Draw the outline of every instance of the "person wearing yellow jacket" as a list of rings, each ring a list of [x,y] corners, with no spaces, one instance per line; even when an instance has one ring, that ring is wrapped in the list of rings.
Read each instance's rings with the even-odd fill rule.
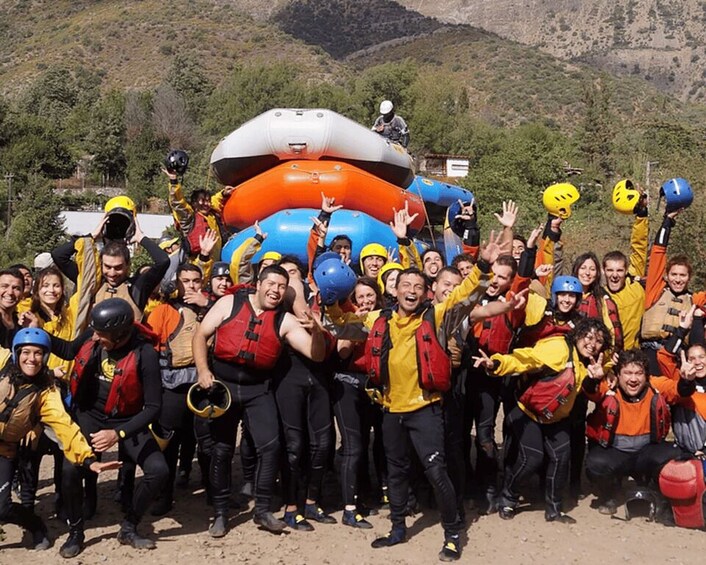
[[[568,418],[585,377],[590,373],[596,376],[603,375],[603,350],[611,344],[610,333],[601,320],[587,318],[579,321],[571,334],[542,339],[533,347],[516,349],[512,354],[495,354],[489,357],[482,352],[475,358],[475,365],[485,367],[490,375],[500,377],[511,375],[520,376],[516,393],[517,403],[505,417],[505,426],[509,433],[506,448],[504,484],[498,502],[499,514],[502,519],[513,519],[519,502],[519,486],[541,469],[546,457],[545,518],[549,522],[575,523],[574,519],[562,512],[562,491],[568,479],[570,451],[570,422]]]
[[[648,226],[647,209],[645,205],[640,204],[634,209],[635,217],[632,229],[630,242],[631,252],[629,262],[627,257],[620,251],[612,251],[605,255],[602,262],[608,296],[614,301],[617,307],[623,332],[623,348],[627,350],[639,347],[639,337],[645,302],[645,294],[644,279],[646,271],[648,239]]]
[[[225,203],[233,191],[233,187],[226,187],[212,196],[206,189],[195,190],[191,195],[188,202],[184,196],[183,188],[177,174],[163,170],[169,179],[168,202],[177,227],[182,233],[187,255],[191,258],[200,255],[199,238],[209,229],[217,233],[217,240],[212,250],[212,257],[220,258],[223,242],[222,230],[220,218]]]
[[[99,463],[79,427],[66,412],[59,392],[53,385],[53,379],[46,366],[51,347],[50,336],[39,328],[26,328],[19,331],[13,339],[12,350],[0,349],[0,364],[4,367],[0,373],[0,406],[3,418],[0,428],[0,522],[13,523],[31,531],[34,549],[46,549],[50,546],[45,525],[33,511],[11,500],[11,485],[16,465],[19,443],[30,434],[34,436],[33,430],[38,423],[50,428],[61,446],[68,464],[83,466],[96,473],[119,467],[119,462]],[[60,549],[62,557],[74,557],[82,551],[84,539],[82,515],[72,515],[67,507],[70,536]],[[62,488],[69,489],[74,485],[66,484]],[[11,399],[15,405],[8,404]]]
[[[428,343],[433,339],[438,347],[442,347],[436,338],[427,334],[431,313],[435,330],[443,325],[446,315],[457,305],[466,300],[471,305],[481,297],[480,281],[484,274],[489,273],[491,264],[509,245],[501,245],[498,238],[491,236],[490,241],[481,254],[481,258],[466,278],[441,303],[431,306],[425,301],[428,290],[426,277],[418,269],[408,269],[401,272],[397,280],[398,308],[392,311],[374,311],[363,315],[345,314],[338,308],[329,313],[332,321],[355,324],[366,327],[372,332],[366,345],[366,361],[369,377],[375,376],[378,366],[382,390],[378,394],[383,407],[383,439],[388,468],[388,493],[390,501],[392,528],[389,535],[374,540],[371,546],[378,549],[405,542],[410,462],[408,445],[412,445],[434,490],[446,539],[439,556],[442,561],[459,560],[461,553],[459,536],[462,525],[459,518],[455,493],[446,468],[443,416],[441,407],[442,391],[432,385],[422,388],[421,379],[434,371],[434,363],[441,363],[441,359],[431,358],[424,362],[426,355],[435,356],[431,351],[419,352],[420,333],[424,334],[423,342]],[[380,338],[380,319],[384,315],[386,322],[380,348],[375,344]],[[450,374],[449,354],[444,353]]]

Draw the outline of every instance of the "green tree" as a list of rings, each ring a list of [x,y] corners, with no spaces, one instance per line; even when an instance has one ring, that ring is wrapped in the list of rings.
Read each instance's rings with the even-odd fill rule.
[[[608,178],[614,170],[613,155],[613,124],[616,118],[612,115],[610,101],[610,90],[604,82],[598,85],[592,84],[584,90],[584,99],[585,111],[584,118],[578,133],[578,146],[587,163],[592,166],[602,174],[604,178]]]

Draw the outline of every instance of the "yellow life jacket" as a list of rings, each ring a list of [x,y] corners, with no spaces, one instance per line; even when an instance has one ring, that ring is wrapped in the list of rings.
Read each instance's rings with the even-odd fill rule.
[[[167,348],[166,353],[170,368],[180,368],[194,365],[192,343],[193,337],[200,323],[197,313],[190,308],[180,307],[178,310],[180,315],[180,319],[176,328],[167,339]]]
[[[18,387],[11,383],[9,376],[0,376],[0,440],[9,443],[17,443],[25,437],[35,426],[39,420],[39,407],[40,391],[36,386],[29,384]]]
[[[692,304],[692,298],[691,294],[687,293],[677,296],[666,286],[659,299],[655,304],[645,311],[642,322],[641,331],[641,337],[643,341],[657,341],[665,339],[679,327],[679,316],[681,312],[689,309]]]
[[[136,322],[142,321],[143,313],[134,302],[130,293],[130,287],[125,281],[116,287],[112,287],[106,282],[104,282],[97,291],[94,298],[94,305],[110,298],[120,298],[126,300],[133,310]]]

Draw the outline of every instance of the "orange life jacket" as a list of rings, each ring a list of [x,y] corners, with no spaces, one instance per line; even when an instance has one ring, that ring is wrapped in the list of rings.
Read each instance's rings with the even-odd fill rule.
[[[144,401],[142,382],[138,375],[139,357],[139,347],[131,351],[116,363],[108,397],[105,404],[105,413],[112,417],[124,417],[134,415],[143,409]],[[100,353],[101,347],[99,342],[89,338],[81,347],[76,357],[70,379],[70,386],[71,394],[74,399],[80,398],[80,390],[86,369],[89,365],[96,370],[100,371]]]
[[[250,293],[246,288],[233,294],[233,307],[230,315],[216,330],[214,337],[213,355],[219,360],[234,363],[258,370],[268,370],[274,367],[283,350],[283,346],[279,333],[279,329],[285,313],[279,308],[272,310],[265,310],[257,316],[248,297]]]
[[[449,390],[451,383],[451,361],[449,356],[438,340],[435,327],[434,308],[430,307],[425,310],[422,316],[422,322],[415,332],[417,367],[419,385],[423,390],[444,392]],[[389,320],[392,315],[392,310],[383,310],[375,321],[366,343],[365,350],[366,372],[372,384],[376,386],[389,386],[389,370],[388,363],[389,351],[392,346],[389,329]]]
[[[621,393],[617,392],[613,395],[605,395],[600,404],[588,418],[586,432],[587,438],[605,447],[609,447],[613,443],[620,413],[620,401],[617,396]],[[647,393],[652,395],[650,399],[650,442],[657,443],[665,439],[670,429],[671,420],[669,407],[663,395],[650,387]]]

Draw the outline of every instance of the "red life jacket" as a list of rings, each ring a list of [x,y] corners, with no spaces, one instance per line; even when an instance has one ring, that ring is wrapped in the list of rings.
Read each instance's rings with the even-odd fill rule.
[[[367,361],[365,352],[366,346],[366,342],[355,342],[352,353],[348,361],[347,371],[366,374],[367,370]]]
[[[622,351],[624,347],[624,340],[622,324],[620,320],[619,313],[616,303],[608,294],[604,294],[603,299],[613,329],[614,341],[614,351]],[[587,318],[597,318],[602,320],[602,316],[599,310],[597,299],[593,294],[590,294],[583,298],[577,310]]]
[[[477,340],[478,346],[489,355],[497,353],[506,354],[509,352],[514,336],[514,330],[506,314],[501,314],[481,321],[481,330]]]
[[[600,404],[588,418],[586,432],[587,438],[605,447],[609,447],[613,442],[620,414],[620,402],[618,398],[619,392],[613,395],[605,395]],[[669,407],[663,396],[650,387],[647,394],[652,394],[650,401],[650,439],[651,443],[657,443],[665,439],[670,430],[671,420]]]
[[[532,381],[519,396],[518,401],[522,403],[525,408],[533,414],[540,423],[549,423],[553,421],[555,412],[569,401],[576,386],[575,371],[573,360],[573,346],[567,341],[569,349],[569,357],[565,368],[561,371]]]
[[[530,347],[535,345],[539,340],[558,335],[567,335],[575,326],[572,321],[562,324],[558,324],[552,311],[547,311],[542,319],[536,325],[523,327],[518,337],[518,347]]]
[[[279,333],[280,326],[285,312],[279,308],[272,310],[266,310],[257,316],[248,297],[250,293],[246,290],[242,290],[233,294],[233,307],[230,315],[216,330],[214,338],[213,354],[217,359],[241,365],[258,370],[268,370],[274,367],[283,350],[283,346]]]
[[[449,356],[438,340],[435,327],[434,308],[430,307],[425,310],[422,316],[422,322],[415,332],[415,338],[418,380],[420,388],[429,391],[445,392],[449,390],[451,383],[451,361]],[[365,346],[365,352],[366,372],[373,385],[386,387],[389,383],[389,369],[388,365],[389,351],[392,346],[389,328],[389,320],[392,315],[392,310],[383,310],[374,323]]]
[[[108,415],[112,417],[122,417],[131,416],[141,411],[144,405],[143,387],[142,382],[138,375],[139,357],[139,347],[131,351],[116,363],[110,388],[104,411]],[[86,368],[90,363],[100,370],[100,342],[89,339],[81,347],[76,357],[70,379],[70,388],[72,397],[78,398],[79,390]]]
[[[696,459],[685,461],[670,460],[662,469],[659,476],[659,487],[662,494],[670,500],[676,526],[703,529],[706,525],[704,517],[704,501],[706,490],[703,461]]]

